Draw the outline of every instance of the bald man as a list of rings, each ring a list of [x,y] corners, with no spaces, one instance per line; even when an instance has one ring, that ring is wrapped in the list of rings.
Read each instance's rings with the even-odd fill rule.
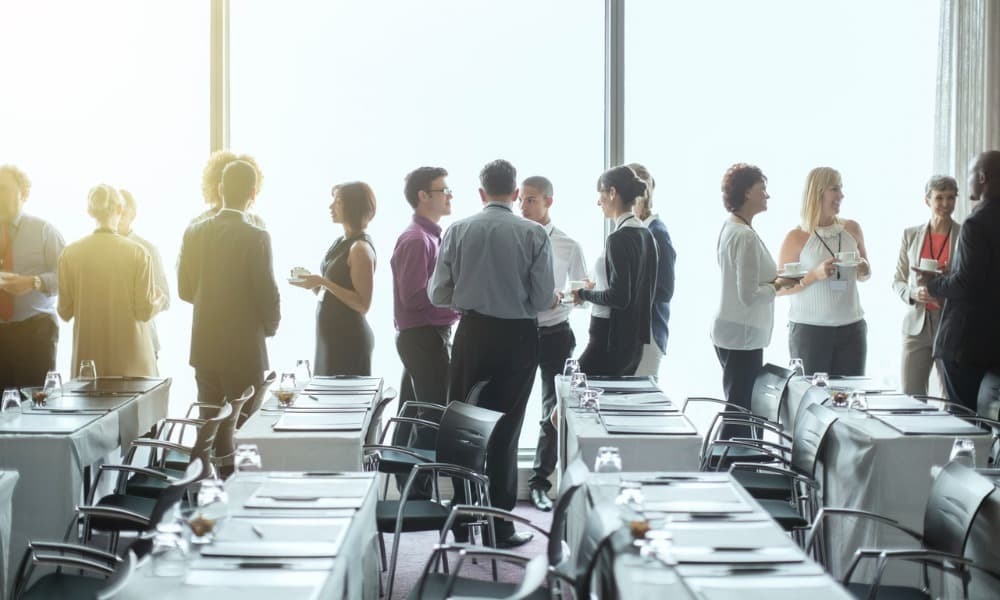
[[[987,372],[1000,370],[1000,233],[1000,151],[989,151],[981,154],[970,163],[968,182],[970,197],[975,206],[961,227],[951,271],[943,276],[922,277],[920,283],[926,284],[928,295],[945,301],[939,329],[934,342],[933,357],[941,360],[949,399],[975,410],[980,386]]]

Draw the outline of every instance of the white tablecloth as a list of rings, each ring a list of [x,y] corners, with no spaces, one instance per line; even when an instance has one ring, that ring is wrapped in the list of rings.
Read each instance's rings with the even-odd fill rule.
[[[119,598],[126,600],[242,600],[355,599],[374,600],[378,597],[379,565],[375,511],[377,493],[374,476],[367,473],[356,473],[344,478],[322,478],[327,481],[338,480],[356,482],[359,496],[364,498],[360,509],[339,509],[335,512],[352,519],[336,557],[328,559],[267,558],[263,561],[284,564],[285,568],[263,568],[241,569],[231,567],[243,560],[239,557],[217,558],[206,561],[193,548],[185,575],[163,577],[155,574],[155,561],[151,559],[140,566]],[[263,484],[283,480],[272,479],[268,472],[246,473],[235,474],[226,484],[231,511],[238,516],[245,501]],[[283,509],[282,514],[295,513],[294,520],[315,518],[318,511]],[[235,516],[221,525],[220,533],[240,520],[240,526],[254,522],[253,517]],[[207,568],[211,564],[228,566],[228,570]]]
[[[12,504],[15,488],[19,475],[17,471],[0,471],[0,596],[6,595],[10,585],[10,577],[12,573],[8,572],[8,567],[10,552],[10,540],[12,521]]]
[[[130,444],[137,434],[147,431],[161,418],[166,416],[171,379],[166,379],[150,391],[136,395],[128,402],[113,411],[102,414],[71,416],[87,422],[74,431],[60,434],[18,433],[0,433],[0,469],[16,469],[20,475],[13,500],[13,523],[10,536],[10,554],[6,557],[9,572],[13,573],[29,540],[61,540],[82,499],[84,469],[100,460],[124,444]],[[59,415],[51,415],[51,419],[60,419]]]

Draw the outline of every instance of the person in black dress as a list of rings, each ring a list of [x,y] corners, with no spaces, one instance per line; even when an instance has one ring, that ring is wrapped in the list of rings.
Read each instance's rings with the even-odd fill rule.
[[[365,231],[376,210],[376,199],[370,186],[362,182],[351,182],[334,186],[332,193],[333,199],[330,210],[333,222],[342,224],[344,235],[336,240],[326,254],[321,265],[321,274],[302,276],[296,286],[323,293],[317,311],[314,371],[315,375],[370,375],[374,336],[365,316],[371,306],[376,258],[373,243]]]

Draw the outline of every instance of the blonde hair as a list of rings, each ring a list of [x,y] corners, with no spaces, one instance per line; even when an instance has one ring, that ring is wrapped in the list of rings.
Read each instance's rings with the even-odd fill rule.
[[[826,190],[835,185],[842,185],[842,179],[840,173],[831,167],[818,167],[811,170],[808,174],[804,191],[801,212],[801,228],[807,232],[812,232],[817,226],[821,216],[823,195]],[[840,222],[840,218],[836,218],[834,222]]]
[[[134,198],[132,194],[128,191],[124,189],[119,189],[118,192],[121,198],[122,202],[124,208],[133,212],[137,210],[137,206]]]
[[[642,164],[633,162],[626,165],[635,173],[637,177],[645,182],[647,186],[647,192],[645,196],[636,198],[635,204],[633,211],[638,215],[642,214],[650,215],[653,207],[653,193],[655,189],[655,181],[646,167]]]
[[[220,150],[213,153],[204,167],[202,179],[202,191],[205,202],[214,208],[221,208],[223,203],[218,189],[222,179],[222,174],[226,166],[235,161],[239,160],[249,163],[256,173],[256,181],[254,189],[255,194],[259,193],[263,179],[259,166],[253,157],[245,154],[236,154],[227,150]]]
[[[11,175],[23,196],[26,197],[29,195],[32,184],[30,178],[20,169],[16,166],[11,164],[0,165],[0,173],[7,173]]]
[[[117,208],[123,207],[123,202],[116,189],[109,185],[105,184],[99,184],[92,188],[88,194],[88,213],[95,219],[102,220],[114,214]]]

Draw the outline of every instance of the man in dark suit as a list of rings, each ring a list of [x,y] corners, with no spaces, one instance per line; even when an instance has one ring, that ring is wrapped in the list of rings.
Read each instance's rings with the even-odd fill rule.
[[[179,298],[194,305],[190,365],[194,367],[198,390],[198,401],[220,406],[228,399],[237,398],[249,384],[260,387],[268,361],[265,338],[275,335],[280,319],[279,294],[273,275],[270,238],[268,232],[247,222],[245,212],[255,195],[256,171],[248,162],[234,161],[225,168],[219,188],[224,207],[215,216],[194,224],[185,232],[178,271]]]
[[[933,357],[941,360],[949,399],[976,410],[979,386],[988,371],[1000,370],[1000,349],[997,342],[1000,338],[1000,274],[1000,150],[981,153],[970,165],[968,185],[971,200],[977,204],[961,227],[950,273],[932,278],[922,277],[930,296],[945,301],[939,329],[935,339]]]

